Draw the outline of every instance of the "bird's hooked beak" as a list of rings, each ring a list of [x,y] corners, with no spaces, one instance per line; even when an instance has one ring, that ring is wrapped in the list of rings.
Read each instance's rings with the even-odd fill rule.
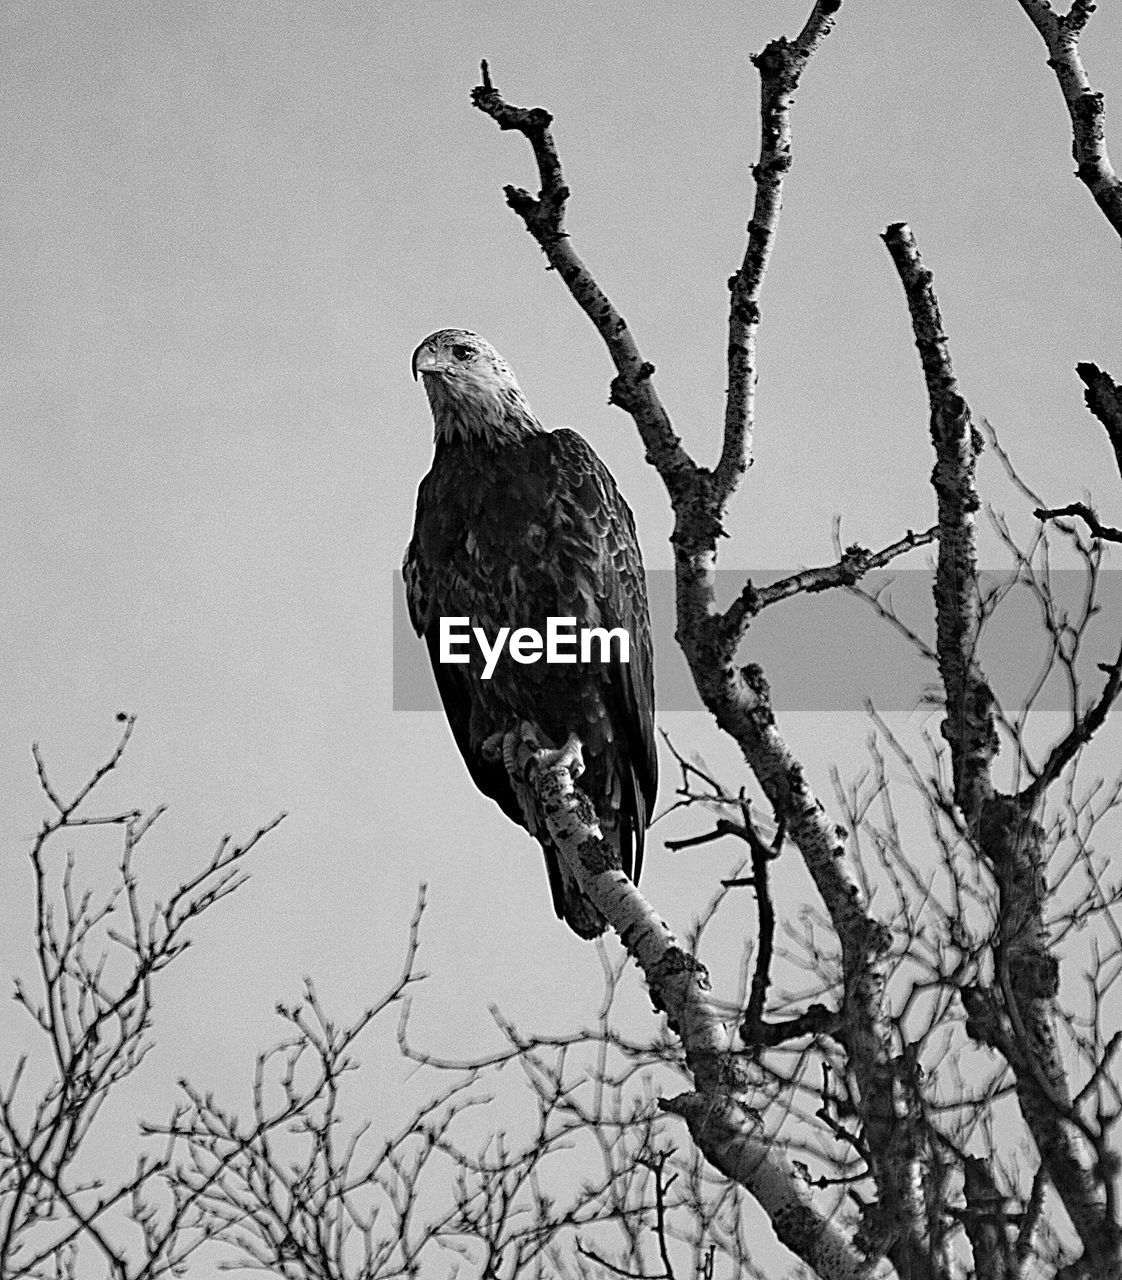
[[[422,343],[414,352],[412,358],[412,369],[414,380],[418,379],[419,375],[423,373],[440,373],[445,371],[448,366],[446,361],[430,346],[426,343]]]

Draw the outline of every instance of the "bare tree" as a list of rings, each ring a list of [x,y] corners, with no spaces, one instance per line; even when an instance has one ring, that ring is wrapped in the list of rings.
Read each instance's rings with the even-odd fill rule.
[[[105,1103],[141,1066],[151,1046],[155,980],[188,947],[190,926],[245,882],[244,859],[281,820],[279,816],[238,846],[224,836],[213,855],[161,904],[145,906],[136,867],[137,852],[164,809],[91,813],[91,802],[103,780],[118,767],[133,730],[136,717],[121,715],[124,729],[113,753],[68,800],[52,783],[39,747],[32,748],[39,784],[50,809],[32,843],[29,856],[34,882],[34,985],[16,980],[15,999],[33,1022],[43,1054],[20,1053],[0,1090],[0,1277],[73,1277],[82,1247],[100,1254],[113,1280],[140,1280],[177,1273],[203,1237],[190,1230],[196,1213],[193,1200],[169,1180],[171,1154],[140,1155],[130,1176],[83,1178],[77,1169]],[[90,832],[98,828],[117,828],[123,837],[117,876],[106,891],[94,890],[75,850],[61,857],[54,852],[60,835]]]
[[[573,1232],[611,1222],[644,1258],[645,1220],[654,1212],[662,1223],[687,1207],[698,1249],[713,1250],[714,1232],[748,1262],[735,1188],[706,1186],[695,1158],[684,1191],[669,1195],[676,1178],[670,1147],[657,1139],[661,1121],[652,1088],[630,1089],[639,1070],[677,1061],[676,1047],[624,1042],[610,1024],[623,967],[605,965],[605,997],[598,1025],[551,1044],[522,1037],[504,1022],[507,1050],[477,1062],[448,1063],[417,1052],[407,1043],[408,992],[424,976],[416,967],[425,894],[422,886],[399,975],[380,998],[346,1026],[332,1020],[309,979],[300,1000],[276,1008],[289,1034],[256,1060],[250,1116],[244,1120],[207,1091],[180,1080],[183,1099],[166,1122],[140,1122],[140,1152],[131,1171],[82,1176],[99,1144],[98,1117],[143,1066],[155,1037],[153,1017],[161,975],[188,947],[190,926],[246,882],[245,859],[281,819],[266,824],[240,846],[224,836],[213,855],[163,902],[146,908],[137,852],[164,809],[96,811],[91,804],[105,778],[120,766],[136,720],[126,717],[114,751],[69,799],[53,784],[38,746],[33,751],[40,789],[51,810],[31,844],[36,984],[16,980],[15,996],[37,1033],[10,1067],[0,1097],[0,1276],[75,1280],[98,1273],[120,1280],[148,1280],[215,1265],[208,1247],[218,1243],[230,1264],[280,1275],[338,1280],[427,1274],[442,1260],[466,1258],[485,1275],[569,1275]],[[395,1004],[403,1009],[398,1041],[424,1073],[423,1102],[391,1131],[355,1084],[359,1040]],[[519,1141],[505,1136],[492,1078],[514,1061],[523,1065],[535,1099],[536,1118]],[[100,890],[97,849],[56,853],[58,837],[117,829],[123,838],[115,876]],[[473,1114],[486,1110],[482,1139],[471,1137]],[[577,1056],[594,1049],[591,1072]]]
[[[593,813],[574,786],[572,769],[544,754],[531,727],[513,731],[507,756],[532,773],[553,834],[599,909],[616,928],[681,1042],[693,1089],[661,1104],[684,1120],[706,1159],[759,1200],[788,1248],[823,1277],[864,1276],[884,1265],[909,1278],[954,1275],[971,1256],[975,1275],[1019,1275],[1052,1253],[1065,1276],[1114,1277],[1122,1268],[1111,1132],[1120,1096],[1109,1066],[1118,1044],[1101,1012],[1118,969],[1116,903],[1083,839],[1074,862],[1085,869],[1086,891],[1075,908],[1058,906],[1048,868],[1062,839],[1044,824],[1052,791],[1063,781],[1073,820],[1102,817],[1093,800],[1077,799],[1071,773],[1118,698],[1122,651],[1104,669],[1102,687],[1083,699],[1073,670],[1069,729],[1035,765],[1016,736],[1018,786],[1000,790],[996,770],[1005,720],[978,656],[986,608],[977,565],[975,463],[983,442],[955,378],[930,274],[906,225],[891,225],[883,236],[904,289],[930,403],[937,525],[926,535],[908,534],[878,554],[852,547],[834,564],[762,592],[749,582],[729,609],[718,608],[714,569],[727,506],[750,462],[760,294],[778,222],[783,182],[792,162],[791,101],[807,65],[830,31],[840,3],[818,0],[798,37],[773,41],[755,60],[761,76],[761,140],[747,250],[730,283],[727,401],[719,459],[711,469],[696,463],[677,437],[633,334],[580,257],[563,224],[568,190],[546,110],[512,107],[495,88],[486,65],[472,101],[503,128],[523,134],[533,151],[542,185],[538,195],[508,186],[507,199],[598,331],[616,368],[610,398],[632,418],[673,507],[678,637],[703,703],[735,743],[772,810],[780,836],[766,848],[743,811],[764,938],[770,934],[766,868],[784,838],[797,849],[818,896],[830,949],[816,948],[829,997],[777,1023],[767,1018],[767,949],[764,945],[739,1045],[710,993],[707,975],[604,853]],[[739,644],[760,609],[792,594],[856,579],[932,536],[938,540],[934,649],[945,713],[931,776],[923,778],[940,836],[952,899],[939,905],[924,870],[890,832],[877,840],[899,891],[895,913],[874,910],[868,874],[781,735],[763,670],[738,663]],[[819,1194],[761,1115],[758,1066],[772,1052],[802,1044],[800,1064],[786,1082],[801,1088],[807,1054],[822,1059],[823,1084],[821,1121],[849,1153],[841,1163],[861,1212],[850,1222]],[[1072,114],[1079,173],[1116,227],[1118,187],[1102,141],[1102,101],[1087,86],[1075,43],[1094,6],[1077,3],[1064,19],[1046,3],[1023,4],[1043,35]],[[1098,957],[1090,1031],[1068,1014],[1059,1006],[1059,944],[1072,922],[1104,915],[1110,954]],[[967,1141],[980,1115],[992,1117],[1008,1091],[1035,1163],[1026,1187],[988,1145],[977,1155]],[[938,1063],[962,1070],[941,1032],[953,1021],[1002,1064],[976,1096],[960,1075],[950,1090]],[[1060,662],[1065,631],[1031,552],[1019,555],[1019,568],[1038,591]],[[1112,382],[1084,373],[1101,419],[1117,408]],[[867,802],[858,791],[846,807],[852,836],[866,819]],[[1094,594],[1098,555],[1078,542]],[[984,904],[980,929],[961,908],[967,896]],[[1045,1207],[1064,1223],[1043,1246]],[[852,1127],[829,1113],[841,1098]]]

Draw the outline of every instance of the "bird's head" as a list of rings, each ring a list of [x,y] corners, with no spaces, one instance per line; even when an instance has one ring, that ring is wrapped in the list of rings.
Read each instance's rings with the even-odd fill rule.
[[[475,333],[460,329],[447,329],[430,334],[412,354],[413,378],[421,377],[434,415],[436,440],[475,439],[493,445],[517,439],[529,432],[541,430],[509,366],[488,342]]]

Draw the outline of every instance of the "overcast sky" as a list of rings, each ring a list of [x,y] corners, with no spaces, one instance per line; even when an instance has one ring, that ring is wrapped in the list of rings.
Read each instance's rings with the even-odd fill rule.
[[[391,601],[432,439],[428,404],[408,371],[411,351],[434,328],[477,329],[505,355],[545,424],[576,426],[605,458],[635,510],[648,566],[668,567],[669,509],[628,419],[606,404],[611,367],[594,334],[503,200],[502,183],[533,181],[527,147],[469,106],[481,56],[511,102],[549,107],[573,196],[568,223],[577,247],[631,324],[680,432],[699,460],[713,461],[721,410],[726,279],[739,262],[750,205],[758,90],[749,55],[805,20],[809,0],[731,3],[321,3],[4,0],[0,7],[0,370],[4,571],[0,697],[0,823],[5,847],[0,976],[30,969],[28,840],[43,815],[28,747],[38,739],[60,788],[73,788],[114,743],[120,709],[140,716],[134,740],[104,803],[171,806],[149,847],[152,893],[164,893],[228,831],[244,835],[282,808],[292,815],[255,858],[252,883],[200,925],[195,948],[168,978],[157,1014],[161,1049],[147,1066],[148,1115],[166,1109],[178,1074],[218,1087],[248,1080],[253,1053],[278,1034],[271,1008],[310,972],[339,1014],[354,1013],[395,974],[418,881],[430,883],[421,1021],[442,1049],[489,1044],[488,1000],[530,1027],[587,1018],[598,996],[596,955],[554,920],[538,848],[473,789],[439,714],[392,712]],[[1122,374],[1118,242],[1073,174],[1067,118],[1038,36],[1016,4],[847,2],[796,99],[793,171],[763,302],[756,463],[734,508],[721,565],[743,571],[793,567],[830,558],[832,517],[843,515],[843,539],[877,546],[933,521],[925,400],[900,287],[878,235],[890,221],[910,221],[935,279],[963,390],[1039,489],[1059,503],[1093,492],[1104,518],[1120,521],[1122,502],[1105,436],[1083,409],[1074,363],[1088,358]],[[643,886],[673,926],[685,929],[733,855],[675,861],[653,839]],[[1084,37],[1085,58],[1122,152],[1122,13],[1104,4]],[[784,726],[823,790],[839,742],[864,738],[862,717],[802,713]],[[664,717],[675,738],[733,766],[701,713]],[[28,1032],[6,1007],[0,1043]],[[983,467],[1001,506],[1016,499]]]

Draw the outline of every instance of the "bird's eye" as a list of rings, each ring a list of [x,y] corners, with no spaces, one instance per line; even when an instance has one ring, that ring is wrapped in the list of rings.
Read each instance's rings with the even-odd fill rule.
[[[452,354],[457,360],[464,361],[468,360],[472,354],[472,349],[465,345],[455,345],[451,348]]]

